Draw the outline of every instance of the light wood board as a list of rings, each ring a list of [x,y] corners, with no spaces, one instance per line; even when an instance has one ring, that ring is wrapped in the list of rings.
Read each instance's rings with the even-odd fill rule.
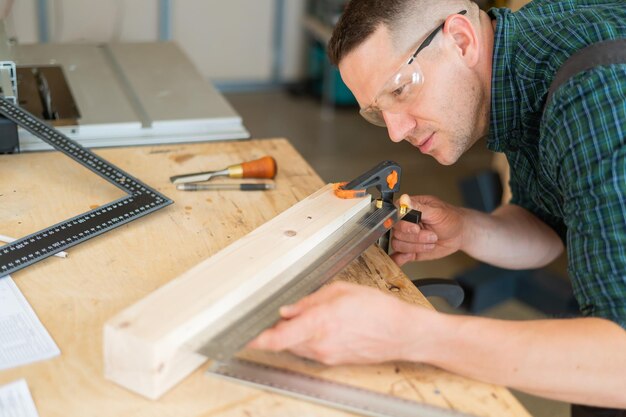
[[[192,351],[264,300],[258,296],[266,289],[279,288],[290,281],[282,282],[281,274],[294,265],[305,263],[307,254],[360,211],[370,205],[370,196],[354,199],[342,199],[335,196],[333,185],[328,184],[251,232],[123,311],[104,325],[104,341],[105,377],[133,391],[152,399],[157,399],[206,360]],[[203,340],[197,340],[200,334]]]

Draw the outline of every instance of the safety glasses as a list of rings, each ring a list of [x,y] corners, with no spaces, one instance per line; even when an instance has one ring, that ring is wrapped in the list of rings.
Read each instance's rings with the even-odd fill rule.
[[[360,114],[369,122],[377,126],[387,127],[383,116],[383,111],[396,114],[401,113],[418,93],[424,81],[424,77],[420,67],[416,60],[417,55],[431,43],[438,33],[444,28],[445,20],[444,22],[429,34],[410,57],[406,63],[402,65],[398,71],[386,82],[374,99],[371,105],[365,108],[360,109]],[[466,15],[467,10],[462,10],[456,14]]]

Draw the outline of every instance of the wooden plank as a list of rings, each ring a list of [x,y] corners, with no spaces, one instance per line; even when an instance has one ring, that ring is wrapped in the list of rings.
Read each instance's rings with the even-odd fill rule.
[[[329,184],[247,235],[167,284],[107,322],[104,329],[105,377],[148,398],[156,399],[203,363],[205,358],[192,352],[190,344],[201,332],[203,338],[208,339],[238,317],[244,305],[248,307],[260,301],[256,295],[263,286],[272,284],[274,278],[302,259],[315,247],[363,208],[369,205],[370,196],[357,199],[340,199],[334,195],[333,186]]]

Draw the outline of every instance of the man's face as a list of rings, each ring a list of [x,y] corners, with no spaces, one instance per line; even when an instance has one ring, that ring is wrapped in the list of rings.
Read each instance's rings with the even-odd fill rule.
[[[394,112],[382,111],[391,140],[395,142],[406,140],[425,154],[431,155],[440,163],[446,165],[452,164],[477,141],[480,135],[475,129],[481,114],[481,91],[479,82],[463,64],[454,45],[440,33],[431,46],[421,51],[417,58],[424,77],[424,82],[419,87],[419,93],[403,106],[401,111]],[[343,80],[353,93],[362,108],[369,106],[384,85],[408,59],[413,50],[398,52],[394,48],[390,34],[385,27],[381,26],[362,44],[343,58],[338,66]]]

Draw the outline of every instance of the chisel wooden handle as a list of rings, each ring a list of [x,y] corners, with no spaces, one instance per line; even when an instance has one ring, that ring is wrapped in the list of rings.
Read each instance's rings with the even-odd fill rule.
[[[270,179],[274,178],[277,172],[277,166],[273,157],[266,156],[259,159],[234,165],[228,167],[229,176],[235,178],[265,178]]]

